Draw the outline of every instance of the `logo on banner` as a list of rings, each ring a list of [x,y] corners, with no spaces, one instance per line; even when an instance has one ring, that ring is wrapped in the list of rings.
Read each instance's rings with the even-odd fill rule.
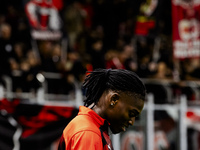
[[[57,39],[61,38],[62,35],[60,30],[62,26],[61,18],[60,18],[58,10],[54,5],[53,1],[51,0],[32,0],[28,2],[25,7],[26,13],[28,17],[32,30],[31,34],[34,39]]]
[[[200,1],[192,0],[182,0],[176,1],[178,0],[173,0],[172,3],[173,17],[172,15],[173,25],[173,43],[174,53],[174,57],[179,59],[184,58],[189,58],[200,57],[200,20],[199,16],[200,12]]]
[[[125,133],[122,137],[121,146],[121,150],[143,150],[144,141],[144,137],[143,132],[133,131],[129,131]]]
[[[129,131],[125,133],[122,137],[122,142],[121,140],[122,145],[121,146],[121,150],[143,150],[144,148],[145,143],[144,134],[143,132],[133,131]],[[155,136],[154,139],[154,150],[156,150],[169,149],[169,145],[166,135],[163,131],[156,131],[154,135]]]

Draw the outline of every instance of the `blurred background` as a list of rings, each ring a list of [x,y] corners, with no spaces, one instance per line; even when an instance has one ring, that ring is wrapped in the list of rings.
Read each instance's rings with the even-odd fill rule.
[[[200,20],[200,0],[108,0],[2,0],[0,6],[0,146],[0,150],[56,150],[59,138],[65,126],[77,113],[79,105],[83,105],[84,93],[81,89],[81,85],[86,75],[86,71],[91,71],[97,68],[127,69],[137,73],[142,79],[146,86],[148,94],[144,110],[132,128],[125,132],[112,137],[114,148],[118,150],[200,150],[200,144]]]

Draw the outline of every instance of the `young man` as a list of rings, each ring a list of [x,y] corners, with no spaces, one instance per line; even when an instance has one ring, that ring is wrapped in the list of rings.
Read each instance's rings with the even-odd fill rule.
[[[113,134],[119,133],[125,131],[129,126],[133,125],[135,121],[135,117],[139,115],[143,109],[146,92],[145,86],[138,76],[134,72],[122,69],[97,69],[89,74],[86,78],[83,84],[83,87],[86,91],[86,99],[84,102],[84,106],[80,106],[78,115],[67,125],[63,132],[58,149],[59,150],[113,150],[113,149],[108,133],[109,128]]]

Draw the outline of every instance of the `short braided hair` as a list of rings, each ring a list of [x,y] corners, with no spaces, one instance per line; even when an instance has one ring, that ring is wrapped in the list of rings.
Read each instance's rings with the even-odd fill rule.
[[[125,92],[129,92],[133,93],[139,97],[140,99],[145,100],[146,90],[145,86],[137,74],[132,71],[127,70],[123,69],[96,69],[88,74],[86,77],[85,81],[83,83],[83,89],[86,90],[86,95],[85,93],[86,98],[84,101],[84,106],[88,107],[89,106],[92,104],[96,105],[104,91],[109,90]]]

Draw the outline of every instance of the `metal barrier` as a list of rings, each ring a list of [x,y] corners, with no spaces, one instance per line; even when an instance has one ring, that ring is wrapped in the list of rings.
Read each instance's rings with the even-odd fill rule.
[[[186,124],[185,119],[187,108],[187,100],[185,96],[183,95],[181,96],[180,103],[178,104],[164,104],[160,105],[158,104],[154,104],[153,99],[153,95],[149,94],[151,95],[148,95],[147,102],[145,109],[147,110],[147,124],[146,122],[147,128],[147,150],[154,150],[154,121],[153,112],[156,110],[162,110],[169,111],[173,109],[178,112],[179,110],[179,139],[179,150],[187,150],[187,128]]]
[[[154,125],[154,111],[157,110],[162,110],[169,111],[173,109],[174,110],[178,112],[179,112],[179,125],[178,130],[179,128],[178,134],[179,132],[178,138],[179,136],[179,141],[178,146],[179,146],[177,150],[187,150],[187,126],[185,120],[186,113],[187,109],[187,100],[185,96],[181,96],[180,103],[178,104],[155,104],[153,99],[153,95],[152,94],[148,94],[147,99],[147,103],[146,101],[144,109],[146,112],[146,122],[144,126],[146,126],[146,130],[145,137],[146,137],[144,141],[146,141],[145,144],[145,150],[154,150],[154,138],[155,134]],[[118,134],[112,136],[113,144],[115,149],[119,150],[121,146],[120,145],[120,134]]]
[[[27,102],[31,102],[43,104],[50,103],[55,104],[56,102],[59,106],[59,103],[63,104],[64,102],[67,106],[68,104],[71,105],[78,106],[83,104],[82,100],[83,98],[81,87],[80,83],[76,82],[74,83],[75,89],[74,93],[72,94],[58,94],[48,93],[47,87],[48,85],[48,83],[46,79],[59,79],[61,78],[61,74],[57,73],[45,72],[42,74],[38,74],[37,77],[38,81],[41,83],[41,87],[38,88],[36,92],[13,92],[12,89],[12,79],[8,76],[4,76],[3,75],[2,80],[5,81],[5,88],[4,86],[0,84],[0,96],[1,98],[14,99],[12,98],[26,99]]]
[[[186,97],[187,96],[181,95],[181,96],[178,103],[160,104],[155,104],[154,101],[154,95],[150,92],[147,97],[147,101],[146,101],[144,109],[146,113],[146,121],[144,126],[146,127],[145,133],[146,137],[145,142],[145,150],[154,150],[154,138],[155,134],[154,125],[154,111],[157,110],[163,110],[168,111],[168,112],[172,110],[177,112],[179,114],[178,117],[178,130],[179,136],[178,134],[179,141],[177,150],[187,150],[188,145],[187,144],[187,124],[185,119],[186,117],[186,113],[188,108],[193,108],[193,106],[188,106],[188,101]],[[6,84],[6,87],[0,86],[0,98],[5,97],[9,99],[16,98],[20,98],[29,100],[31,102],[38,103],[46,105],[71,105],[77,107],[84,104],[83,103],[83,95],[80,87],[81,87],[79,82],[75,83],[75,93],[74,97],[73,97],[69,95],[62,95],[50,94],[46,93],[45,86],[46,86],[45,82],[41,85],[44,85],[38,89],[36,93],[16,93],[12,92],[11,88],[12,86],[12,82],[10,78],[5,76],[3,78]],[[118,135],[112,135],[113,145],[116,150],[119,150],[121,146],[121,139],[120,134],[116,134]],[[196,95],[198,96],[199,93],[198,86],[193,86]],[[167,91],[169,92],[168,96],[171,97],[171,94],[168,87]],[[64,99],[66,98],[68,100],[58,100],[58,97],[63,97],[59,99]],[[55,100],[49,100],[48,97],[50,97]]]

